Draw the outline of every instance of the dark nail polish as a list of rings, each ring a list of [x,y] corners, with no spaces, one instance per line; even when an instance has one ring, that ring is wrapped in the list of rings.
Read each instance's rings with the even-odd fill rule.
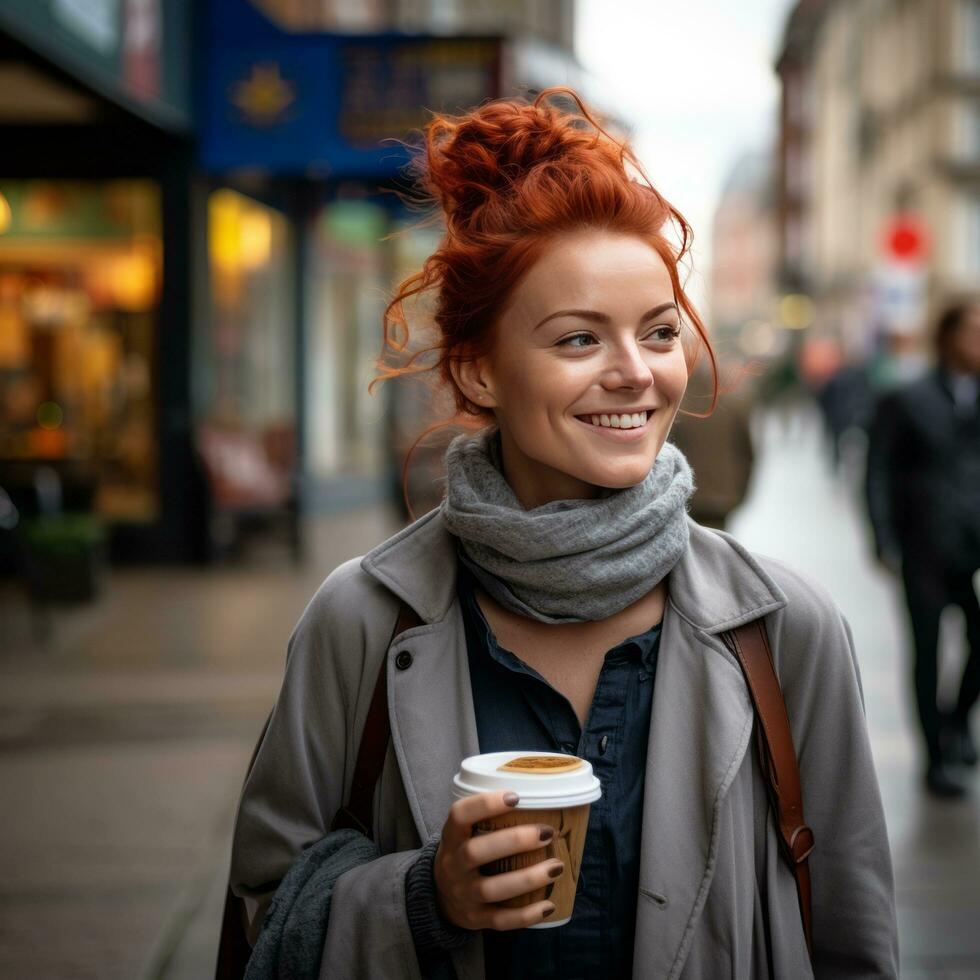
[[[563,865],[559,864],[549,868],[548,872],[548,876],[552,878],[556,878],[562,873],[564,869]]]
[[[542,914],[544,918],[546,918],[553,914],[555,910],[554,906],[546,909]]]
[[[503,798],[505,804],[512,807],[516,805],[519,801],[519,795],[515,792],[506,792]]]
[[[553,828],[549,827],[542,827],[540,833],[540,841],[545,842],[549,841],[554,837],[554,832]]]

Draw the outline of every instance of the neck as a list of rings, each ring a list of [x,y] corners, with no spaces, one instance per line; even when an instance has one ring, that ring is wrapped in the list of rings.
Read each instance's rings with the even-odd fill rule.
[[[535,460],[531,460],[521,452],[507,430],[501,429],[502,473],[526,512],[556,500],[595,499],[605,496],[605,489],[578,479],[566,473]]]

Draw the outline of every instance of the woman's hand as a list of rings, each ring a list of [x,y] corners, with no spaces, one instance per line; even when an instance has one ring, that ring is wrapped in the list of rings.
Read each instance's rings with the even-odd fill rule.
[[[526,824],[473,836],[473,824],[508,812],[518,801],[518,794],[510,792],[485,792],[453,802],[442,831],[441,841],[434,860],[434,876],[439,904],[443,915],[456,926],[473,930],[485,929],[508,930],[524,928],[542,921],[554,912],[556,906],[548,899],[520,908],[503,908],[495,904],[542,888],[552,883],[565,870],[562,861],[547,858],[527,868],[488,876],[481,873],[481,866],[512,855],[541,849],[553,837],[554,829],[546,824]]]

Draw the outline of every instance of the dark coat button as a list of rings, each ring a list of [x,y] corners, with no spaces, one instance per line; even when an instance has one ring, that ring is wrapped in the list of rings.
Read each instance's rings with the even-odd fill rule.
[[[598,748],[600,755],[604,755],[607,749],[608,743],[608,735],[603,735],[600,740]]]
[[[561,749],[566,753],[572,754],[576,751],[576,746],[571,742],[561,742],[560,745]]]
[[[412,654],[407,651],[400,651],[395,658],[395,665],[400,670],[406,670],[412,665],[413,659]]]

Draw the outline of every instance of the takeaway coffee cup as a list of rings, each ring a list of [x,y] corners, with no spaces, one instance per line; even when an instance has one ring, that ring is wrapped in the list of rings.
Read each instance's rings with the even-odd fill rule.
[[[512,811],[474,824],[474,835],[528,823],[550,825],[556,830],[552,840],[539,849],[506,857],[480,868],[485,875],[526,868],[545,859],[558,858],[566,870],[556,881],[534,891],[500,903],[503,907],[520,908],[545,899],[551,900],[557,906],[553,918],[528,928],[549,928],[564,925],[571,919],[587,829],[590,805],[601,796],[600,784],[589,763],[577,757],[558,753],[506,751],[479,755],[464,759],[454,780],[453,794],[456,799],[489,791],[512,790],[519,794],[519,802]]]

